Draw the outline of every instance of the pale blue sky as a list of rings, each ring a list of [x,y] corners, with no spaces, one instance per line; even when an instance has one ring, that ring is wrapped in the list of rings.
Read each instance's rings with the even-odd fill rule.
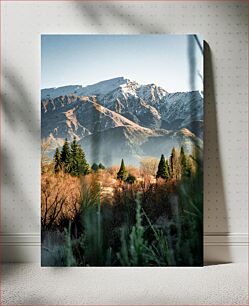
[[[67,85],[86,85],[93,84],[100,81],[121,76],[145,84],[155,83],[170,92],[194,90],[203,90],[202,80],[199,74],[203,75],[203,56],[194,39],[192,39],[192,47],[191,51],[196,62],[196,67],[192,66],[194,77],[190,86],[190,68],[188,35],[42,35],[41,40],[41,88],[57,87]]]

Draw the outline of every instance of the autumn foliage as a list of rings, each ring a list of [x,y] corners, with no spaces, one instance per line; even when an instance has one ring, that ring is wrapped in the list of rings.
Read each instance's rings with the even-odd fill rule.
[[[123,158],[119,166],[106,167],[99,162],[90,169],[85,159],[84,152],[80,153],[78,145],[75,141],[71,147],[79,161],[73,161],[69,143],[62,151],[56,150],[53,161],[47,161],[42,165],[41,190],[42,259],[43,265],[71,265],[82,266],[93,265],[102,266],[139,265],[143,266],[188,265],[200,265],[202,258],[202,168],[201,159],[198,154],[189,155],[185,153],[183,148],[179,149],[173,148],[171,155],[166,159],[163,154],[160,161],[149,157],[141,160],[140,167],[126,165]],[[65,156],[67,156],[69,166],[65,168]]]

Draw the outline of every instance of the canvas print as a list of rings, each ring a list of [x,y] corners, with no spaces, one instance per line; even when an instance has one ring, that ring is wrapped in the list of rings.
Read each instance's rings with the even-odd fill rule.
[[[124,266],[128,267],[145,266],[203,266],[203,115],[204,103],[203,80],[203,41],[199,35],[41,35],[41,262],[42,266]]]

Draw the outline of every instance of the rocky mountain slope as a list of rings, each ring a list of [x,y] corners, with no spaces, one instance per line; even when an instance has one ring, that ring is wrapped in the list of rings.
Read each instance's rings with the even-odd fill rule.
[[[51,138],[57,141],[61,141],[67,137],[70,141],[75,135],[83,146],[90,161],[102,161],[108,164],[119,161],[123,156],[132,163],[137,163],[142,156],[158,156],[163,153],[168,154],[173,146],[185,145],[187,150],[191,150],[193,145],[202,145],[203,115],[203,97],[199,91],[170,93],[155,84],[141,85],[136,82],[120,77],[84,87],[78,85],[47,89],[43,89],[41,93],[42,133],[42,138]]]

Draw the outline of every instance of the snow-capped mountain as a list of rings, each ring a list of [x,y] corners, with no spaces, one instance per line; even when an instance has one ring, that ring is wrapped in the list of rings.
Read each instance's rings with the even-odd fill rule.
[[[56,88],[49,88],[41,90],[41,99],[53,99],[60,96],[70,95],[85,96],[98,96],[101,100],[107,95],[117,90],[123,94],[127,97],[131,95],[133,97],[145,99],[146,102],[150,100],[152,104],[153,103],[163,98],[167,93],[163,88],[155,85],[156,84],[141,85],[134,81],[132,81],[123,77],[119,77],[113,79],[102,81],[95,84],[83,87],[80,85],[74,85],[64,86]]]
[[[67,137],[70,141],[74,135],[83,145],[86,151],[91,155],[90,149],[99,138],[102,142],[100,148],[102,156],[110,157],[110,148],[116,148],[113,157],[119,159],[123,152],[131,161],[139,156],[161,153],[161,148],[170,148],[180,142],[189,144],[196,141],[197,137],[202,137],[203,121],[203,97],[198,91],[169,93],[164,89],[154,84],[143,85],[122,77],[119,77],[83,87],[79,85],[45,89],[41,93],[42,131],[42,138],[50,137],[56,140],[61,140]],[[161,147],[159,151],[155,149]]]
[[[110,92],[127,83],[130,80],[123,78],[125,77],[119,77],[108,80],[102,81],[92,85],[89,85],[84,87],[80,85],[72,85],[55,88],[42,89],[41,94],[41,99],[48,99],[66,95],[72,95],[74,94],[80,96],[104,95]]]

